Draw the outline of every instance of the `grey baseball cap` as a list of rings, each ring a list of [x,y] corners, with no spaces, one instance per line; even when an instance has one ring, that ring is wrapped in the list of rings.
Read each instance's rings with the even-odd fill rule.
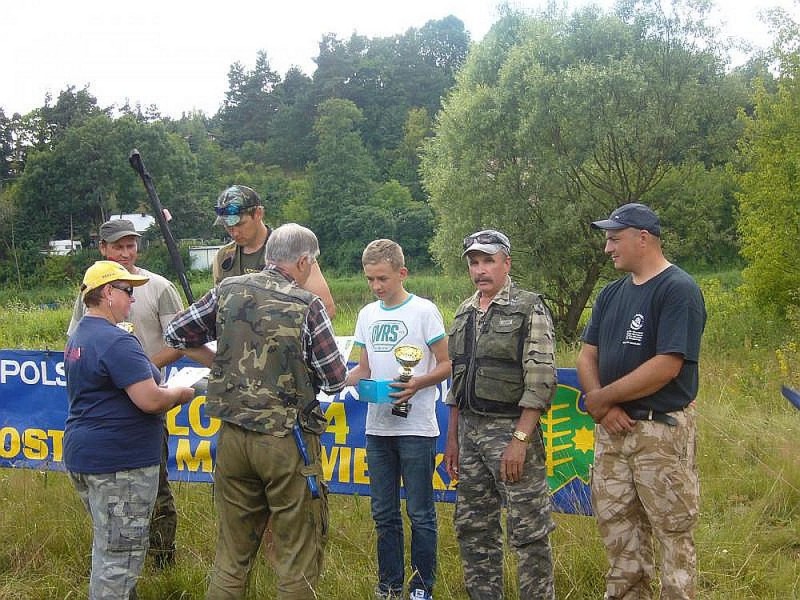
[[[510,256],[511,246],[508,237],[503,233],[496,230],[489,229],[477,232],[464,238],[462,257],[471,251],[478,251],[487,254],[495,254],[499,251],[503,251],[506,255]]]
[[[101,225],[99,230],[100,240],[110,243],[115,242],[124,237],[131,236],[141,237],[141,234],[136,231],[133,224],[130,220],[122,219],[116,219],[105,222]]]

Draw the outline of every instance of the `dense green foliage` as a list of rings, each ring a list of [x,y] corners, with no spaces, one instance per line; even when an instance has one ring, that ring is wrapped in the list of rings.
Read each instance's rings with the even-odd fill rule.
[[[71,86],[30,114],[7,117],[0,107],[0,251],[0,274],[5,282],[32,279],[38,259],[31,257],[51,239],[79,239],[87,246],[102,222],[112,214],[149,210],[144,189],[126,160],[132,148],[138,148],[153,178],[163,205],[172,212],[175,237],[212,240],[225,232],[212,229],[214,200],[219,191],[235,182],[252,186],[263,196],[271,226],[293,219],[316,226],[331,266],[349,271],[358,266],[359,248],[376,236],[400,236],[411,260],[421,265],[429,262],[428,245],[433,229],[431,214],[422,196],[415,149],[430,132],[431,120],[469,50],[469,35],[458,18],[448,17],[388,38],[370,39],[355,35],[344,41],[330,35],[323,37],[313,79],[292,67],[283,78],[271,68],[266,51],[259,51],[252,71],[238,62],[231,65],[225,99],[217,115],[189,114],[178,120],[161,118],[156,107],[99,107],[87,87],[77,91]]]
[[[99,106],[88,88],[68,87],[29,114],[0,115],[0,281],[20,288],[75,275],[72,260],[45,260],[39,252],[49,239],[74,238],[89,247],[100,223],[114,213],[148,210],[146,193],[126,161],[131,148],[139,148],[172,220],[175,237],[221,242],[225,231],[213,227],[212,205],[219,191],[236,182],[252,186],[263,196],[269,225],[295,221],[312,226],[322,242],[322,264],[330,274],[358,272],[361,248],[375,237],[391,237],[401,243],[414,270],[439,264],[449,272],[459,268],[460,242],[465,234],[483,227],[505,228],[513,241],[515,269],[524,284],[547,295],[562,334],[573,337],[599,283],[615,275],[602,251],[603,237],[587,225],[625,201],[649,202],[662,216],[667,257],[696,271],[739,267],[745,258],[743,293],[789,316],[800,304],[796,291],[800,277],[791,247],[800,227],[797,215],[798,27],[784,12],[770,12],[776,48],[733,70],[719,34],[705,26],[711,6],[706,0],[621,0],[610,13],[593,6],[569,13],[553,4],[537,15],[508,9],[480,43],[472,44],[461,20],[451,16],[386,38],[322,36],[312,75],[293,67],[282,76],[271,67],[267,51],[258,51],[253,69],[236,61],[228,72],[228,88],[218,114],[189,113],[178,119],[162,118],[157,107]]]
[[[767,307],[787,313],[800,307],[800,267],[797,260],[797,241],[800,236],[800,117],[800,54],[781,51],[778,56],[781,69],[776,91],[770,90],[764,82],[755,96],[755,113],[751,118],[743,117],[747,126],[741,146],[747,168],[741,175],[740,212],[739,229],[742,241],[742,253],[748,263],[743,273],[746,293]],[[782,38],[796,41],[800,38],[798,24],[775,14]]]
[[[465,234],[482,227],[500,228],[510,234],[515,261],[523,263],[531,286],[546,293],[565,334],[574,336],[581,315],[599,279],[610,270],[603,252],[603,236],[589,229],[589,224],[625,202],[647,202],[662,214],[669,254],[678,260],[692,256],[716,265],[735,256],[732,181],[724,166],[737,139],[737,101],[747,98],[725,79],[722,59],[715,53],[711,35],[695,24],[704,12],[687,2],[681,17],[664,15],[657,1],[619,4],[616,14],[604,14],[596,7],[585,8],[568,17],[553,10],[534,18],[512,13],[499,21],[470,55],[438,118],[434,136],[425,148],[422,166],[424,181],[439,221],[433,252],[446,268],[454,267],[459,254],[453,252]]]

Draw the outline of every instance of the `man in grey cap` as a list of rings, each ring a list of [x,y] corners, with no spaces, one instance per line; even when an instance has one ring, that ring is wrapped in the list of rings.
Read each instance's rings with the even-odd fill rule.
[[[595,421],[595,456],[592,479],[592,505],[609,562],[605,598],[611,600],[654,598],[652,584],[655,574],[653,536],[660,544],[661,600],[695,599],[696,595],[696,557],[693,535],[699,512],[699,484],[695,461],[696,419],[693,401],[698,391],[698,361],[706,314],[702,293],[691,276],[665,259],[661,245],[661,226],[657,215],[646,205],[631,202],[615,209],[607,219],[592,222],[592,227],[605,231],[605,250],[624,277],[606,285],[598,295],[582,337],[583,343],[576,364],[587,410]]]
[[[149,277],[148,283],[136,288],[134,292],[136,301],[132,306],[129,319],[133,329],[133,333],[141,342],[144,352],[157,368],[162,369],[162,381],[164,376],[163,368],[180,358],[182,353],[166,345],[162,336],[169,322],[182,310],[182,301],[175,286],[166,278],[137,266],[139,234],[131,221],[123,219],[113,219],[101,224],[99,232],[99,251],[104,258],[121,264],[132,274]],[[157,497],[150,528],[150,552],[159,568],[173,564],[175,555],[175,536],[177,524],[177,514],[167,472],[168,444],[168,433],[165,422],[163,430],[162,456]],[[79,295],[76,300],[67,335],[71,335],[84,313],[85,307]]]
[[[519,598],[554,599],[553,567],[549,536],[554,527],[539,418],[549,409],[557,387],[554,353],[554,331],[550,315],[540,295],[517,288],[509,277],[511,262],[509,237],[496,230],[482,230],[464,238],[462,257],[467,259],[469,274],[478,291],[459,306],[449,333],[448,348],[452,366],[452,385],[446,400],[450,410],[444,463],[450,478],[458,480],[454,525],[459,544],[469,598],[504,598],[502,507],[507,506],[507,538],[516,555]]]

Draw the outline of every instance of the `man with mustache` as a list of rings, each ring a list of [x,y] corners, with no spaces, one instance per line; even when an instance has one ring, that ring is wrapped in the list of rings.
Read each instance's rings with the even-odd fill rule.
[[[444,462],[450,477],[458,480],[454,525],[459,543],[467,590],[471,599],[504,598],[502,507],[507,506],[507,538],[516,555],[519,598],[554,599],[553,567],[549,536],[554,527],[539,418],[549,409],[557,387],[554,353],[554,331],[550,314],[539,295],[516,287],[510,279],[510,241],[506,235],[496,230],[483,230],[464,238],[462,257],[467,259],[469,273],[477,291],[458,308],[449,335],[448,349],[453,371],[452,386],[446,400],[450,411]]]

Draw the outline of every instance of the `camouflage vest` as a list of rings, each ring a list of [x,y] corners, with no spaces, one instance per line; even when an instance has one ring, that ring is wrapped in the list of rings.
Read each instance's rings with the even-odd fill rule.
[[[518,403],[523,395],[525,382],[522,364],[529,327],[529,314],[538,307],[545,310],[539,295],[512,286],[508,305],[492,304],[481,325],[480,344],[476,335],[477,311],[469,301],[462,304],[457,311],[449,333],[448,352],[453,365],[452,393],[460,409],[487,416],[518,416],[522,413]]]
[[[228,277],[246,274],[246,269],[244,264],[243,266],[242,249],[234,242],[230,242],[218,250],[214,258],[212,269],[214,284],[217,285],[223,280]],[[259,271],[263,269],[265,265],[265,259],[263,255],[263,247],[260,252],[260,256],[254,260],[248,261],[256,263],[254,271]]]
[[[318,434],[325,430],[325,420],[317,402],[311,371],[306,364],[302,344],[301,329],[314,296],[286,279],[275,271],[269,271],[227,278],[218,286],[217,333],[217,353],[209,375],[206,410],[208,414],[250,430],[281,437],[289,434],[299,414],[301,424],[308,430]]]

